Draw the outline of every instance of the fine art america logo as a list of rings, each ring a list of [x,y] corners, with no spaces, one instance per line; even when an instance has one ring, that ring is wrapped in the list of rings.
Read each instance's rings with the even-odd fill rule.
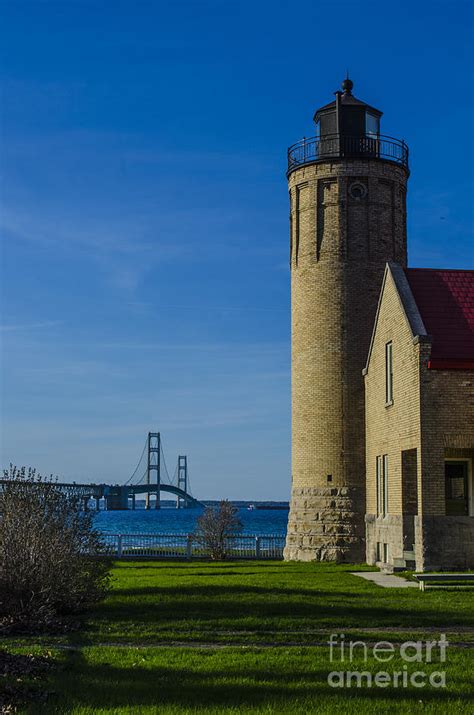
[[[448,643],[445,634],[441,634],[439,640],[409,641],[395,644],[388,641],[380,641],[372,645],[360,640],[346,640],[344,634],[331,634],[329,641],[330,661],[336,669],[331,671],[328,676],[328,684],[333,688],[370,687],[386,688],[384,687],[403,688],[411,687],[422,688],[429,686],[438,688],[446,687],[446,670],[423,670],[423,664],[445,663]],[[390,666],[385,665],[379,670],[355,670],[356,661],[367,664],[369,658],[377,664],[387,664],[396,659]]]

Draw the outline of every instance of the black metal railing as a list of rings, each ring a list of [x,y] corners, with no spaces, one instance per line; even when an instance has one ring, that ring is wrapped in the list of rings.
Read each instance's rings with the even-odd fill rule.
[[[392,161],[408,169],[408,147],[404,141],[383,135],[371,136],[350,136],[336,134],[320,137],[304,138],[290,147],[288,151],[288,174],[299,166],[320,161],[343,158],[372,158]]]

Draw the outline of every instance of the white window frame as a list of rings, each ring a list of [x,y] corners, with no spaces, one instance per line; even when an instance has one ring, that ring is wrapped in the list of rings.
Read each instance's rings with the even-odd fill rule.
[[[380,135],[380,118],[371,112],[366,111],[365,118],[365,133],[366,137],[373,139],[377,139]],[[369,118],[374,121],[376,131],[369,131]]]
[[[388,341],[385,345],[385,405],[388,406],[393,405],[393,341]]]
[[[388,512],[388,454],[376,456],[376,510],[377,516],[385,517]]]
[[[382,504],[381,494],[382,476],[382,457],[379,455],[377,455],[376,460],[376,512],[377,516],[381,516]]]

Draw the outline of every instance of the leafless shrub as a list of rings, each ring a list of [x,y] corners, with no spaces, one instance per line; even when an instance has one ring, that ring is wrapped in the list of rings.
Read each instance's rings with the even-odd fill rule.
[[[238,509],[227,500],[220,501],[219,507],[207,507],[201,516],[197,520],[196,530],[193,535],[195,541],[209,550],[212,560],[225,560],[227,553],[227,538],[237,534],[242,530],[242,525],[240,521],[237,517]]]
[[[4,482],[0,488],[0,617],[4,630],[22,626],[27,629],[39,629],[56,624],[60,616],[77,612],[101,599],[107,590],[109,566],[100,533],[92,527],[93,513],[80,511],[79,499],[65,494],[55,484],[52,478],[43,478],[32,469],[18,468],[10,465],[10,470],[4,472]]]

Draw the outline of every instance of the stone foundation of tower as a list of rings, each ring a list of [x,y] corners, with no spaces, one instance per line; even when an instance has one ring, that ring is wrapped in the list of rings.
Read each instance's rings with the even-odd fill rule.
[[[291,507],[289,518],[286,544],[284,555],[285,560],[353,562],[362,562],[365,557],[363,542],[364,534],[364,517],[353,509],[358,497],[357,491],[348,487],[332,488],[302,488],[294,487],[292,491]]]

